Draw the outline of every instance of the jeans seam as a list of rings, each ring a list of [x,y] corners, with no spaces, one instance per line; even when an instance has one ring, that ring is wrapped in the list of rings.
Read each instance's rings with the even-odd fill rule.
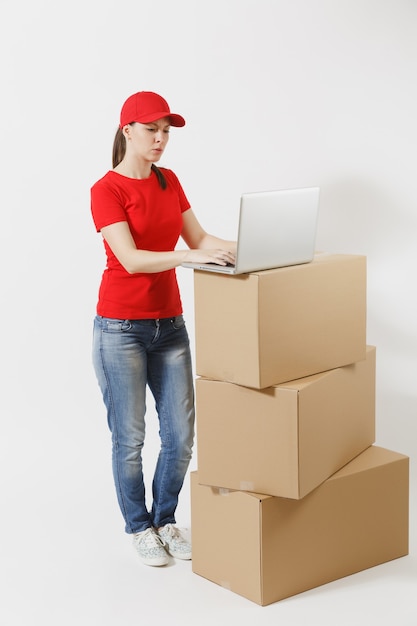
[[[103,356],[102,338],[103,334],[102,328],[100,331],[100,357],[104,375],[105,376],[107,388],[109,396],[109,405],[111,413],[113,416],[113,421],[114,425],[112,429],[113,446],[114,450],[113,454],[116,456],[116,460],[117,474],[116,472],[117,480],[116,487],[120,502],[122,503],[122,514],[127,523],[128,518],[126,505],[123,492],[120,482],[120,472],[121,474],[119,455],[117,453],[119,449],[119,429],[118,420],[115,408],[111,384],[110,383],[109,377]],[[131,528],[129,523],[129,529],[133,532]]]

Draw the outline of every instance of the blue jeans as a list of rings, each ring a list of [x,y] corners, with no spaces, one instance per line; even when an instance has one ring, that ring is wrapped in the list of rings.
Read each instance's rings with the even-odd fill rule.
[[[175,522],[175,514],[179,495],[191,458],[194,435],[194,390],[189,339],[182,315],[165,319],[126,320],[106,318],[97,316],[94,322],[93,347],[93,364],[107,410],[108,425],[112,434],[112,467],[119,505],[125,521],[126,533],[133,533]],[[142,465],[142,451],[145,435],[146,389],[147,384],[153,394],[159,421],[159,430],[161,445],[152,484],[153,501],[151,511],[147,510]]]

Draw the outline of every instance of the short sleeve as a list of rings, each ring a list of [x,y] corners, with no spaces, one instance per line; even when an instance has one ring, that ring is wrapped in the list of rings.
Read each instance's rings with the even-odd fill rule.
[[[105,181],[100,179],[91,189],[91,209],[93,220],[98,233],[102,228],[111,224],[119,222],[126,221],[127,217],[119,190]]]

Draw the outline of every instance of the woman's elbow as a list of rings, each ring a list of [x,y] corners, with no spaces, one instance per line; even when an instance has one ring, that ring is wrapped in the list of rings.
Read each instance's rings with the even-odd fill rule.
[[[137,261],[136,264],[133,259],[126,258],[128,259],[119,260],[120,263],[123,268],[127,273],[131,275],[137,273],[141,271],[138,267]]]

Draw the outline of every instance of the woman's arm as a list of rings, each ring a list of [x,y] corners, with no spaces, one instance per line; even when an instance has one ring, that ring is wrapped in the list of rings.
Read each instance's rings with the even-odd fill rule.
[[[118,260],[128,273],[136,273],[140,272],[149,273],[161,272],[178,266],[185,262],[199,262],[206,263],[213,262],[222,265],[229,263],[234,263],[234,257],[235,243],[225,241],[207,234],[202,228],[190,209],[183,214],[183,224],[182,237],[187,245],[195,249],[158,252],[137,249],[127,222],[117,222],[101,229],[102,235]]]
[[[202,250],[217,249],[217,248],[228,251],[233,254],[233,261],[228,262],[234,262],[234,256],[236,252],[236,241],[228,241],[209,234],[204,230],[198,221],[192,209],[189,209],[183,213],[183,229],[181,234],[183,239],[190,249],[200,249]]]

